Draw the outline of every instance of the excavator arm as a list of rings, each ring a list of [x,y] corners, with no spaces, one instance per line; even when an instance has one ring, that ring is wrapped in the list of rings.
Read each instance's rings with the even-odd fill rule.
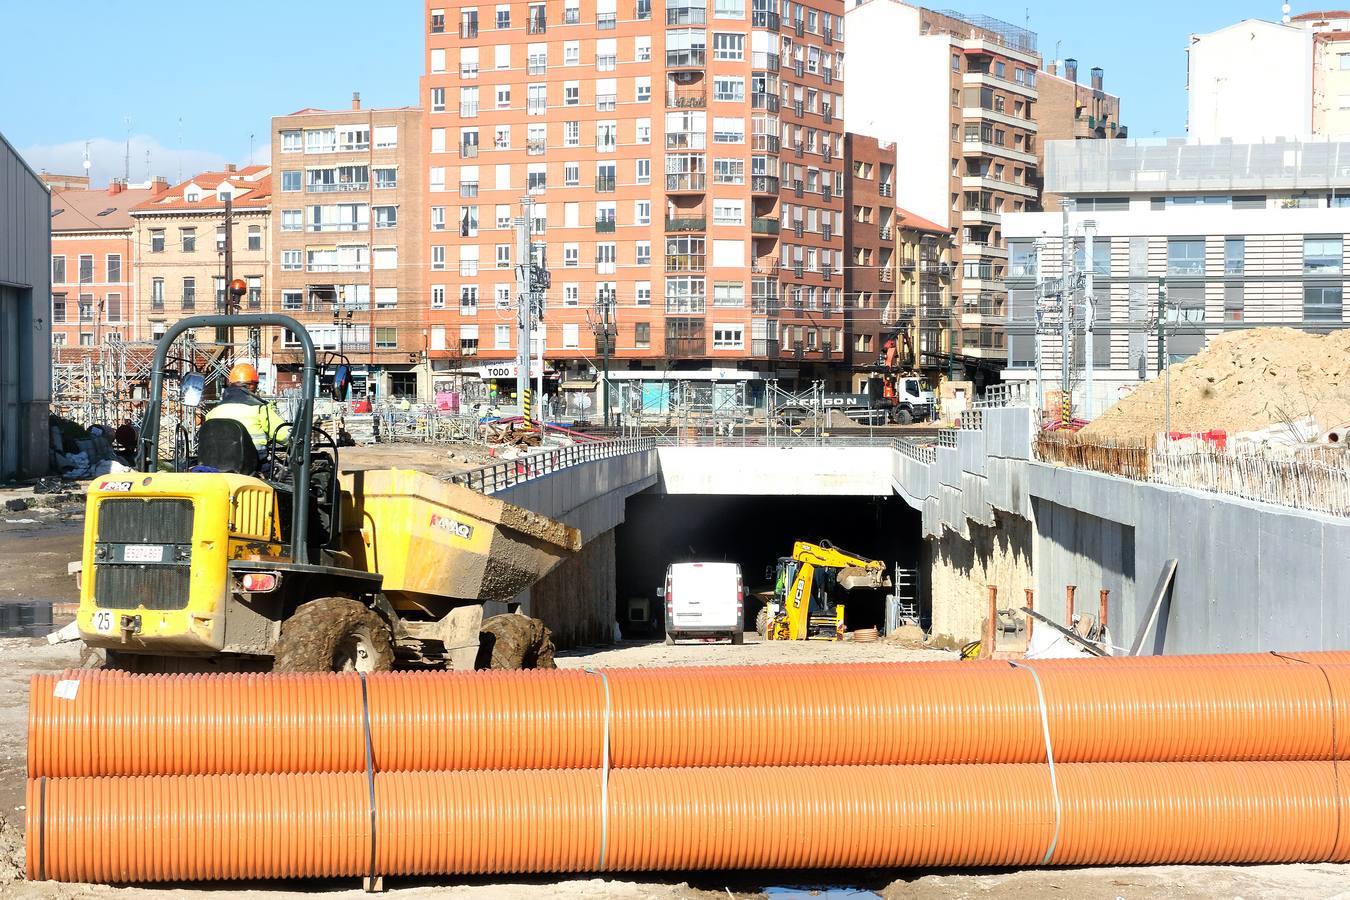
[[[824,541],[819,544],[798,541],[794,546],[792,557],[798,564],[797,572],[785,593],[782,613],[771,636],[780,639],[799,640],[809,637],[814,626],[832,624],[837,634],[843,628],[843,606],[836,606],[832,617],[820,617],[813,623],[811,615],[811,603],[818,569],[838,570],[837,583],[846,590],[870,587],[884,587],[890,584],[884,563],[845,552]]]

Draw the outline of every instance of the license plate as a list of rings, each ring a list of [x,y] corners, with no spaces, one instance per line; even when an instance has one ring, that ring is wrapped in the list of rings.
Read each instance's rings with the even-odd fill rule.
[[[124,548],[124,560],[128,562],[163,562],[164,547],[160,545],[129,545]]]

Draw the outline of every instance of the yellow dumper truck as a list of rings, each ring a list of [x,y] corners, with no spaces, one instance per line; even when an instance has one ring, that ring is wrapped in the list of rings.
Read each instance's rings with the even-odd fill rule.
[[[412,470],[341,471],[336,441],[312,423],[317,378],[314,346],[304,327],[286,315],[198,316],[175,323],[156,348],[149,402],[139,441],[135,471],[97,478],[88,492],[77,629],[87,645],[104,650],[108,665],[142,671],[269,669],[280,671],[383,670],[399,665],[472,668],[493,658],[493,639],[520,642],[517,664],[530,665],[530,637],[546,634],[540,623],[514,614],[482,631],[484,602],[507,602],[581,547],[579,532],[552,519]],[[300,342],[305,356],[301,397],[285,444],[256,448],[244,425],[229,419],[208,419],[197,432],[196,453],[162,462],[159,438],[166,361],[175,339],[188,329],[261,326],[285,327]],[[188,374],[180,391],[189,419],[201,377]]]

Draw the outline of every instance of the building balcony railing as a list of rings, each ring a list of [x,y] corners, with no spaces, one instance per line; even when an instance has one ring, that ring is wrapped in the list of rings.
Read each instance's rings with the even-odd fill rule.
[[[780,222],[777,218],[757,217],[751,220],[751,231],[755,234],[762,234],[771,235],[778,234],[780,230]]]
[[[779,356],[780,352],[780,345],[778,340],[771,339],[754,338],[751,343],[752,347],[751,351],[753,356],[758,357],[768,357],[773,358]]]
[[[752,52],[752,70],[761,71],[777,72],[780,68],[780,56],[776,53],[760,52]]]
[[[617,106],[617,95],[613,94],[607,94],[601,95],[597,94],[595,100],[595,110],[605,112],[612,112],[616,110]]]
[[[674,358],[694,358],[706,356],[706,337],[668,337],[665,342],[666,356]]]
[[[195,292],[183,292],[181,299],[181,307],[184,309],[194,309],[196,305],[196,296]],[[162,298],[158,305],[162,309],[163,303]]]
[[[833,75],[833,71],[831,67],[823,67],[821,73],[824,84],[832,84],[834,79]]]
[[[667,50],[666,55],[666,68],[671,69],[696,68],[703,68],[706,64],[706,50],[694,49],[686,49],[682,50]]]
[[[691,294],[691,295],[668,296],[665,303],[665,310],[667,314],[703,314],[706,310],[706,295]]]
[[[706,90],[686,90],[684,91],[669,91],[666,95],[666,108],[705,108],[707,104]]]
[[[369,181],[359,182],[319,183],[311,183],[306,185],[306,191],[313,193],[346,192],[352,192],[365,191],[369,189]]]
[[[879,196],[884,197],[891,197],[893,193],[893,187],[888,183],[879,184],[878,191]]]
[[[781,307],[780,299],[775,296],[756,296],[752,298],[752,314],[763,315],[777,315]]]
[[[751,176],[751,192],[758,194],[770,194],[777,195],[780,190],[780,182],[778,178],[773,176],[759,175]]]
[[[612,71],[616,69],[617,65],[617,55],[597,55],[596,60],[596,69],[599,71]]]
[[[778,97],[772,94],[761,92],[752,92],[751,97],[751,103],[752,109],[761,110],[775,113],[779,111],[780,107],[780,102]]]
[[[892,230],[890,225],[881,225],[878,230],[879,238],[882,240],[890,240],[892,236]]]
[[[545,62],[530,60],[527,64],[527,75],[537,76],[545,75],[547,71],[547,63]]]
[[[699,232],[706,231],[706,217],[666,217],[665,232]]]
[[[765,152],[775,154],[779,153],[781,144],[780,138],[776,135],[764,134],[752,134],[751,139],[752,139],[751,150],[757,152]]]
[[[530,17],[527,21],[527,30],[528,34],[544,34],[547,30],[547,26],[546,19],[542,17]]]
[[[597,30],[611,30],[616,28],[617,24],[617,13],[598,13],[596,19],[596,26]]]
[[[665,272],[706,272],[706,255],[700,254],[673,254],[665,256]],[[702,298],[700,298],[700,312],[702,304]]]
[[[466,102],[460,104],[460,117],[476,117],[478,114],[479,104],[475,102]]]
[[[834,348],[829,346],[822,346],[820,349],[820,355],[822,360],[831,360],[834,355]]]
[[[780,268],[780,263],[777,258],[769,257],[752,260],[751,270],[752,274],[763,275],[777,275]]]
[[[706,150],[706,134],[701,132],[667,132],[665,146],[667,150]]]
[[[595,231],[598,233],[614,233],[616,229],[616,221],[613,219],[595,219]]]
[[[461,182],[459,186],[460,197],[470,198],[478,196],[479,188],[478,182]]]
[[[598,192],[614,192],[616,189],[616,176],[597,176],[595,180],[595,190]]]
[[[706,174],[700,173],[696,174],[667,174],[666,179],[666,191],[671,192],[702,192],[706,190]]]
[[[475,143],[472,144],[462,143],[459,146],[459,154],[460,158],[476,158],[479,153],[479,145]]]
[[[573,25],[580,24],[580,7],[569,7],[564,10],[563,20],[562,21],[564,25]]]
[[[461,23],[460,28],[460,37],[463,39],[471,39],[478,37],[478,25],[475,23]]]
[[[752,28],[764,29],[776,32],[780,29],[781,20],[779,14],[765,10],[752,10]]]
[[[527,155],[542,155],[546,152],[547,143],[546,139],[529,139],[527,142]]]
[[[645,20],[650,20],[652,17],[652,4],[651,0],[639,0],[635,5],[635,19],[640,21]]]

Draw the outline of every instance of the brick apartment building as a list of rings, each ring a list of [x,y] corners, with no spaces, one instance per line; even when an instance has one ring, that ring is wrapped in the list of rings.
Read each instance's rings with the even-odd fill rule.
[[[167,189],[168,184],[160,179],[146,186],[130,187],[123,181],[115,180],[105,189],[89,189],[86,177],[49,176],[44,173],[43,180],[49,184],[72,184],[77,186],[51,190],[51,238],[52,344],[57,347],[70,346],[98,347],[112,333],[128,341],[141,338],[135,327],[135,264],[138,257],[131,208]]]
[[[1049,141],[1064,140],[1125,139],[1129,130],[1120,122],[1121,112],[1120,98],[1103,90],[1104,71],[1096,66],[1090,70],[1088,84],[1080,83],[1077,59],[1068,58],[1061,61],[1049,61],[1037,77],[1038,100],[1036,113],[1038,124],[1038,171],[1043,173],[1045,169],[1044,147]],[[1042,208],[1046,211],[1061,211],[1060,196],[1047,192],[1042,194]]]
[[[552,0],[446,8],[431,0],[426,7],[427,59],[421,85],[430,217],[423,291],[428,298],[429,352],[434,372],[477,362],[502,399],[514,392],[516,219],[524,196],[533,198],[533,240],[551,275],[545,314],[545,366],[562,382],[590,379],[598,361],[593,327],[602,302],[612,301],[617,325],[614,378],[636,380],[781,376],[790,380],[817,377],[840,360],[845,346],[843,314],[842,2],[772,4],[769,0],[676,0],[663,5],[644,0]]]
[[[959,18],[892,0],[871,0],[849,8],[850,74],[846,95],[849,131],[894,143],[902,163],[897,171],[894,201],[917,217],[952,231],[955,238],[951,284],[954,350],[947,363],[956,376],[982,383],[996,378],[1006,363],[1006,245],[1000,228],[1003,214],[1039,209],[1037,72],[1041,64],[1035,34],[984,16]]]
[[[226,279],[224,267],[225,227],[225,195],[231,196],[233,229],[231,235],[234,276],[245,280],[249,290],[241,302],[242,312],[263,312],[269,265],[269,214],[271,198],[271,169],[261,164],[238,169],[230,164],[222,171],[201,173],[138,204],[131,211],[138,254],[135,261],[137,333],[141,340],[156,340],[171,324],[186,316],[214,314],[224,309]],[[264,335],[258,334],[260,359],[268,356]],[[213,333],[198,335],[205,340],[215,340]]]
[[[423,315],[431,295],[423,293],[423,235],[427,226],[423,208],[421,110],[414,108],[367,109],[355,94],[349,110],[306,109],[272,119],[272,158],[277,180],[275,201],[271,207],[272,255],[271,308],[303,322],[319,350],[344,353],[353,367],[353,396],[414,396],[430,387],[418,378],[425,347]],[[274,337],[273,356],[282,388],[295,382],[302,360],[297,340],[286,333]]]

